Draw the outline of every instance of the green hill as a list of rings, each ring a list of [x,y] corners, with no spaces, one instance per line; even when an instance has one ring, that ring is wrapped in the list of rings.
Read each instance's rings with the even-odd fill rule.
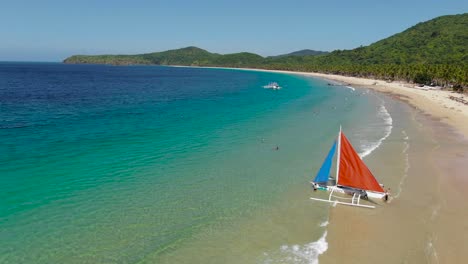
[[[330,52],[312,50],[308,49],[303,49],[305,50],[301,50],[293,52],[286,54],[279,55],[267,57],[270,58],[278,58],[292,56],[312,56],[328,54]]]
[[[136,58],[142,58],[152,64],[165,65],[203,65],[207,62],[210,62],[221,55],[208,52],[208,51],[195,47],[181,48],[183,49],[170,50],[162,52],[158,52],[139,55],[135,55]]]
[[[92,56],[78,55],[72,56],[64,60],[65,63],[83,63],[102,64],[123,65],[142,64],[165,65],[205,66],[241,67],[246,67],[258,65],[263,63],[264,59],[262,56],[256,54],[244,52],[224,55],[209,52],[205,50],[195,47],[187,47],[185,48],[137,55],[98,55]]]
[[[468,14],[462,14],[439,17],[416,25],[402,32],[367,46],[349,50],[336,50],[327,55],[319,56],[288,57],[269,60],[263,67],[271,69],[311,71],[365,77],[369,77],[390,80],[402,80],[424,84],[453,85],[457,88],[468,86]]]
[[[457,87],[468,87],[468,14],[459,14],[439,17],[416,25],[402,32],[367,46],[349,50],[337,50],[327,54],[312,54],[308,51],[301,51],[281,56],[269,57],[265,58],[259,55],[245,52],[223,55],[214,53],[195,47],[190,47],[174,50],[136,55],[104,55],[88,56],[80,55],[72,56],[64,60],[65,63],[87,63],[120,65],[143,64],[201,66],[238,67],[244,67],[300,71],[310,71],[394,80],[397,79],[427,84],[450,85]]]
[[[339,51],[332,52],[329,57],[342,63],[383,64],[407,64],[416,63],[441,64],[468,63],[468,14],[456,15],[438,17],[426,22],[420,23],[402,32],[385,39],[379,41],[366,47],[362,47],[351,50]]]

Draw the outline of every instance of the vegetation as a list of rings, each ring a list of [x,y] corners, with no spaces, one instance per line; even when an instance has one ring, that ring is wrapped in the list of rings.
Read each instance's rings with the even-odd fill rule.
[[[137,55],[110,55],[88,56],[78,55],[67,58],[64,63],[87,63],[120,65],[141,64],[172,65],[232,67],[244,67],[299,71],[308,71],[393,80],[400,80],[431,85],[452,86],[459,91],[468,86],[468,13],[460,15],[442,16],[423,23],[418,24],[402,32],[367,46],[349,50],[337,50],[327,54],[304,55],[304,51],[285,55],[265,58],[255,54],[246,52],[224,55],[213,53],[194,47]]]
[[[213,53],[207,51],[196,47],[188,47],[180,49],[159,52],[135,55],[100,55],[92,56],[78,55],[72,56],[64,60],[65,63],[77,63],[100,64],[123,65],[149,64],[156,65],[174,65],[197,66],[211,66],[234,67],[252,67],[260,65],[264,62],[264,58],[261,56],[256,54],[244,52],[224,55]]]
[[[322,51],[318,51],[307,49],[303,49],[305,50],[301,50],[293,52],[286,54],[274,56],[270,56],[269,58],[278,58],[290,56],[310,56],[323,55],[329,53],[329,52]]]

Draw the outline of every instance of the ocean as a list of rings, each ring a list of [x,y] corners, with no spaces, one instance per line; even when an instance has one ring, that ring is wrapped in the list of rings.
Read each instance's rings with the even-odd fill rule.
[[[0,263],[299,263],[317,263],[318,256],[327,250],[327,229],[329,205],[310,202],[312,193],[309,182],[313,179],[341,127],[363,158],[370,156],[392,132],[394,122],[388,109],[389,99],[368,90],[338,85],[328,85],[328,81],[298,75],[240,70],[150,66],[69,65],[58,63],[0,63],[0,228]],[[283,89],[274,91],[262,87],[271,82],[277,82]]]

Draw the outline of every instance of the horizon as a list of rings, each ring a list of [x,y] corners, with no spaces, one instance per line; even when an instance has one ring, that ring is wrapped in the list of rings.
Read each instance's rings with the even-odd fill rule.
[[[51,0],[38,3],[26,3],[22,1],[6,4],[0,12],[0,16],[5,20],[0,29],[4,40],[0,48],[0,61],[47,62],[60,62],[71,55],[134,54],[158,52],[194,46],[215,53],[224,54],[247,52],[258,54],[264,57],[280,55],[306,49],[320,51],[347,50],[362,46],[366,46],[405,30],[417,24],[440,16],[462,14],[468,12],[468,4],[453,0],[443,2],[418,0],[410,3],[400,0],[390,3],[361,0],[350,3],[341,3],[337,0],[324,3],[299,0],[295,4],[273,3],[261,0],[253,3],[242,0],[235,3],[211,3],[207,1],[200,1],[196,3],[181,1],[151,3],[143,0],[129,4],[124,1],[114,1],[111,8],[105,3],[95,3],[91,1],[83,1],[79,3],[63,3],[57,0]]]

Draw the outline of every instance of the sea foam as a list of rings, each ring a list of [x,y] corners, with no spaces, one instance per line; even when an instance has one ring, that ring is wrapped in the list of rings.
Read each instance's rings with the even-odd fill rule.
[[[328,219],[319,224],[319,227],[324,227],[325,230],[322,236],[316,241],[307,244],[301,245],[282,245],[279,252],[273,253],[274,257],[269,254],[265,253],[263,255],[268,257],[264,262],[265,264],[274,263],[298,263],[319,264],[318,260],[319,256],[325,252],[328,248],[328,242],[326,241],[327,233],[326,227],[330,224]]]
[[[328,248],[328,242],[326,241],[327,231],[325,231],[323,235],[316,241],[303,245],[294,245],[290,246],[286,245],[281,246],[281,258],[278,263],[298,263],[319,264],[318,260],[319,256],[325,252]]]
[[[406,131],[403,130],[402,133],[404,137],[403,138],[404,142],[404,146],[405,146],[402,152],[404,154],[405,158],[405,164],[404,173],[399,183],[398,188],[398,192],[390,198],[390,203],[394,198],[398,198],[399,197],[401,193],[403,188],[403,184],[406,179],[408,175],[408,172],[410,167],[408,149],[409,151],[409,145],[408,140],[409,142],[409,137],[406,132]]]
[[[329,222],[328,220],[323,222],[319,225],[320,227],[324,227],[328,226]]]
[[[392,127],[393,121],[393,120],[391,116],[385,106],[382,103],[377,114],[378,117],[383,119],[385,127],[384,128],[384,134],[382,138],[381,138],[377,141],[371,144],[370,144],[360,153],[359,154],[361,158],[368,156],[370,154],[379,147],[386,138],[391,134],[393,126]]]

